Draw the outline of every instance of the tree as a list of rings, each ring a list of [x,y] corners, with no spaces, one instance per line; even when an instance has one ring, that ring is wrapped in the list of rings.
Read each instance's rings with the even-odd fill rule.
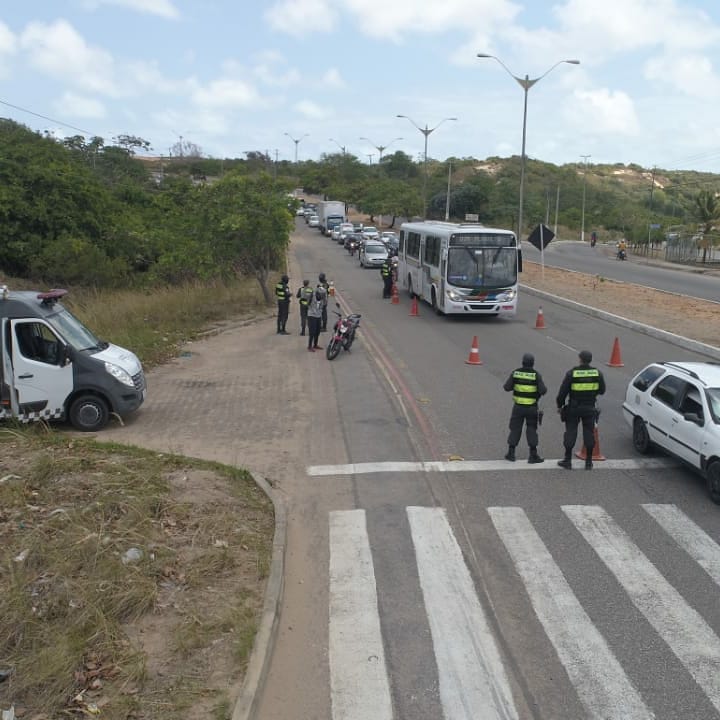
[[[720,203],[715,192],[706,190],[701,190],[696,197],[696,215],[699,223],[702,227],[701,232],[703,236],[702,243],[703,254],[701,262],[706,263],[709,238],[713,224],[720,219]]]

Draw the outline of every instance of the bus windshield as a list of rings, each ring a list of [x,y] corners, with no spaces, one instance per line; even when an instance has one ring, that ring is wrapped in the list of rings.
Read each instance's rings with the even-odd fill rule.
[[[517,252],[515,248],[501,247],[450,247],[448,253],[447,282],[458,287],[473,288],[481,288],[487,290],[506,288],[514,285],[517,281]]]

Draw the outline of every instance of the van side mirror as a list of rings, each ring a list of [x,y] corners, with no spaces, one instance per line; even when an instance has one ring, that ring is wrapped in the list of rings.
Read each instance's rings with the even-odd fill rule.
[[[60,348],[59,355],[59,364],[62,368],[67,365],[71,362],[72,358],[72,354],[71,347],[66,344],[62,344]]]

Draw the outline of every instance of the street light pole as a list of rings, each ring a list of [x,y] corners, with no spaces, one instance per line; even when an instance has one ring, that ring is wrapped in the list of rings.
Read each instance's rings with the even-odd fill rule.
[[[581,242],[584,242],[585,238],[585,216],[586,194],[586,185],[587,163],[587,159],[592,155],[580,155],[584,160],[583,183],[582,207],[581,218]]]
[[[427,156],[428,136],[446,121],[457,121],[457,117],[451,117],[445,118],[432,128],[428,128],[427,123],[424,128],[420,127],[416,122],[406,115],[398,114],[397,118],[404,118],[410,121],[424,136],[424,169],[423,192],[423,219],[426,219],[427,211],[427,182],[428,178],[427,165]]]
[[[526,136],[528,92],[533,86],[559,65],[564,63],[578,65],[581,61],[574,59],[560,60],[553,65],[539,77],[532,79],[526,74],[524,78],[514,75],[504,63],[494,55],[478,53],[477,58],[491,58],[498,62],[513,79],[520,85],[524,92],[523,122],[522,129],[521,164],[521,173],[519,197],[518,224],[518,243],[520,246],[523,226],[524,188],[525,183],[526,147]]]
[[[448,182],[446,198],[445,217],[445,222],[449,221],[450,196],[451,186],[451,181],[452,163],[448,161]]]
[[[370,140],[369,138],[365,137],[361,137],[358,139],[366,141],[372,145],[379,153],[378,163],[381,163],[384,151],[391,145],[395,142],[403,140],[402,136],[393,139],[386,145],[377,145]]]
[[[343,155],[347,154],[346,153],[346,147],[342,145],[339,144],[335,139],[331,138],[329,138],[329,141],[331,141],[335,143],[339,147],[342,152]]]
[[[298,146],[300,141],[310,135],[305,134],[299,138],[292,137],[289,133],[285,132],[284,135],[288,136],[295,144],[295,159],[294,161],[296,165],[298,161]]]

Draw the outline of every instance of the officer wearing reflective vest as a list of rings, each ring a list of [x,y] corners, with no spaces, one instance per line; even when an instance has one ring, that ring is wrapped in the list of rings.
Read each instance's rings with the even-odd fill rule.
[[[277,321],[277,334],[287,335],[289,334],[286,330],[286,324],[288,317],[291,298],[291,292],[288,285],[289,279],[285,273],[275,287],[275,295],[277,299],[278,308]]]
[[[526,430],[526,437],[529,447],[528,463],[533,464],[544,462],[544,458],[540,457],[537,450],[538,442],[538,427],[542,416],[539,409],[538,402],[541,397],[546,394],[547,388],[539,372],[534,369],[534,356],[527,352],[522,359],[522,366],[512,372],[504,384],[503,389],[513,393],[513,406],[509,423],[508,450],[504,459],[514,462],[516,460],[515,449],[521,438],[524,423]]]
[[[298,289],[296,296],[299,301],[300,309],[301,330],[300,335],[304,337],[307,325],[308,307],[313,295],[313,289],[309,284],[309,280],[305,279],[302,287]]]
[[[585,469],[591,470],[593,466],[592,459],[595,442],[594,431],[598,413],[596,406],[596,397],[605,393],[606,388],[604,376],[600,370],[591,366],[592,352],[583,349],[579,354],[580,364],[567,372],[559,389],[556,401],[558,410],[565,425],[563,442],[564,446],[564,459],[557,462],[559,466],[570,470],[572,466],[571,455],[577,439],[578,425],[582,422],[585,453]]]
[[[384,261],[381,270],[381,274],[383,281],[383,298],[390,298],[392,294],[393,275],[392,262],[388,256]]]

